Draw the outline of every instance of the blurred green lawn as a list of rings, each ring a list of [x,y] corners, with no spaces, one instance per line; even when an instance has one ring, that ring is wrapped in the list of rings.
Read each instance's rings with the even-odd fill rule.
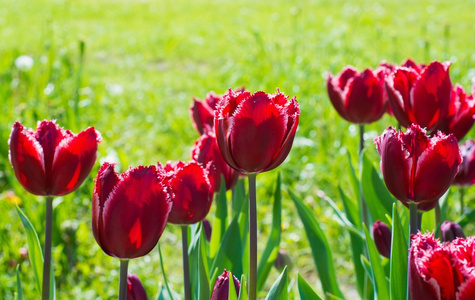
[[[37,119],[57,119],[59,124],[76,132],[93,125],[103,134],[98,161],[117,160],[122,171],[130,165],[162,163],[168,160],[188,160],[190,148],[198,136],[192,127],[188,111],[192,97],[204,98],[208,91],[223,93],[229,88],[245,87],[252,91],[274,92],[277,88],[291,96],[296,96],[301,106],[300,125],[293,149],[288,159],[280,168],[285,183],[304,195],[308,204],[312,206],[333,247],[337,272],[346,294],[354,293],[348,235],[333,221],[331,209],[316,196],[320,189],[338,202],[338,185],[349,191],[347,152],[356,164],[357,128],[342,120],[333,109],[326,95],[325,82],[327,71],[337,73],[348,63],[360,68],[375,67],[383,60],[399,63],[410,57],[417,61],[448,60],[453,62],[450,72],[453,82],[460,82],[468,91],[475,76],[474,0],[390,1],[345,1],[341,0],[263,1],[162,0],[158,1],[79,1],[1,0],[0,5],[0,97],[1,101],[0,144],[0,246],[0,299],[13,299],[16,288],[15,267],[20,262],[25,299],[35,299],[36,292],[29,263],[20,257],[19,249],[26,246],[26,237],[8,191],[12,191],[21,198],[23,208],[43,239],[43,199],[27,194],[17,183],[9,163],[7,142],[13,122],[19,120],[28,127],[35,127]],[[78,192],[55,200],[54,255],[59,299],[108,299],[116,296],[119,260],[106,257],[94,241],[90,224],[90,200],[98,164]],[[289,252],[294,262],[293,276],[298,269],[319,291],[320,286],[305,236],[292,204],[284,192],[283,232],[281,246]],[[169,225],[160,241],[171,286],[180,292],[182,279],[179,230]],[[260,240],[264,241],[270,230],[271,195],[277,170],[258,176],[258,200]],[[141,277],[151,298],[155,296],[162,278],[159,267],[158,253],[155,249],[151,254],[133,261],[129,269]],[[386,116],[380,121],[367,127],[367,146],[369,154],[377,160],[371,139],[396,121]],[[21,55],[30,55],[35,63],[30,70],[19,70],[14,61]],[[468,194],[473,208],[475,191],[470,188]],[[81,42],[86,47],[82,60],[80,53]],[[275,280],[278,272],[272,271],[270,282]]]

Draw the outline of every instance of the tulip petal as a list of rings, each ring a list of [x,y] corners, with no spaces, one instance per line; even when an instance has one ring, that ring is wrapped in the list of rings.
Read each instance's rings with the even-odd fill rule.
[[[193,99],[193,103],[191,107],[190,106],[190,111],[191,117],[193,121],[193,125],[197,131],[201,134],[213,127],[214,116],[214,112],[205,102],[199,101],[197,99]]]
[[[345,108],[343,96],[342,94],[343,92],[339,87],[338,80],[339,79],[331,76],[333,75],[329,74],[328,73],[327,82],[327,89],[330,100],[335,109],[341,117],[342,117],[346,120],[352,122],[347,115]]]
[[[457,300],[473,300],[474,294],[475,296],[475,275],[471,275],[473,276],[465,282],[461,284],[457,292],[456,297]]]
[[[34,136],[33,132],[24,129],[24,127],[18,121],[13,126],[9,141],[10,150],[9,155],[10,160],[17,178],[24,188],[29,192],[36,195],[47,195],[45,173],[45,163],[43,153],[43,149]]]
[[[415,121],[412,111],[412,105],[410,100],[411,94],[411,90],[418,77],[417,73],[411,70],[403,68],[397,68],[395,72],[386,80],[386,88],[388,96],[388,101],[394,115],[402,126],[407,127]]]
[[[62,140],[57,147],[54,157],[51,178],[51,194],[56,195],[62,195],[67,194],[78,188],[89,174],[96,160],[97,145],[101,140],[100,136],[92,126],[84,131],[78,134]]]

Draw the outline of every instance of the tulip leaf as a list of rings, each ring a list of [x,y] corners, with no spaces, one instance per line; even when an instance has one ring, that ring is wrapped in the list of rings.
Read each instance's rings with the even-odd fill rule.
[[[215,195],[216,209],[215,218],[213,224],[213,228],[211,236],[209,254],[210,258],[214,259],[222,241],[227,225],[227,204],[225,183],[224,176],[221,179],[221,185],[219,193]]]
[[[228,272],[228,280],[229,284],[228,293],[228,300],[238,300],[236,293],[235,288],[233,277],[233,276],[232,272]],[[208,298],[204,298],[202,299],[206,299]]]
[[[284,267],[284,269],[280,275],[274,283],[268,293],[265,299],[268,300],[287,300],[288,298],[288,274],[287,267]]]
[[[242,254],[242,270],[243,274],[248,274],[249,270],[249,240],[249,201],[245,200],[240,204],[242,205],[241,212],[235,215],[238,219],[238,223],[240,235],[242,250],[241,248]]]
[[[244,179],[239,179],[235,187],[233,188],[232,193],[232,212],[233,216],[241,212],[241,207],[242,209],[243,202],[246,202],[246,196],[244,184]]]
[[[243,274],[241,277],[240,283],[241,285],[238,300],[248,300],[247,287],[247,283],[245,275]]]
[[[392,205],[396,200],[388,191],[385,184],[371,161],[366,154],[363,154],[362,172],[361,179],[364,198],[366,203],[373,218],[372,222],[376,220],[380,220],[384,219],[386,214],[391,216]]]
[[[242,256],[242,246],[241,239],[235,237],[240,237],[240,232],[238,220],[238,215],[233,218],[233,219],[227,230],[224,235],[222,242],[215,257],[212,261],[211,266],[212,271],[217,267],[219,271],[226,269],[231,271],[235,274],[243,275],[241,258]]]
[[[403,299],[406,297],[407,281],[407,271],[408,249],[407,241],[403,231],[397,207],[397,203],[393,203],[392,228],[391,249],[390,266],[390,299],[394,300],[399,299]]]
[[[192,287],[192,292],[196,299],[209,299],[210,295],[210,284],[209,279],[208,260],[206,256],[206,245],[204,241],[206,239],[202,224],[197,225],[199,226],[189,226],[192,230],[192,235],[189,250],[189,254],[190,276]]]
[[[325,294],[329,293],[341,297],[343,296],[339,288],[335,273],[334,265],[333,264],[332,251],[325,235],[318,223],[313,212],[305,206],[301,198],[296,196],[292,191],[288,190],[289,193],[297,209],[299,215],[304,227],[312,252],[312,253],[322,285]]]
[[[325,196],[321,197],[321,199],[327,202],[331,207],[335,213],[337,217],[336,221],[344,228],[348,230],[348,231],[361,236],[362,239],[363,237],[363,233],[358,230],[357,226],[356,226],[350,222],[343,212],[340,210],[336,204],[332,199],[325,195]]]
[[[358,207],[357,203],[351,200],[343,191],[339,185],[338,190],[339,188],[339,193],[344,205],[345,212],[349,221],[358,228],[361,228],[361,221]]]
[[[276,185],[274,195],[274,199],[272,227],[269,239],[266,246],[258,265],[257,272],[258,276],[257,281],[257,291],[261,290],[266,280],[271,269],[278,254],[280,241],[281,237],[281,212],[282,208],[281,201],[282,197],[281,192],[281,177],[280,172],[277,177]]]
[[[22,300],[23,298],[22,290],[22,286],[20,276],[20,269],[19,271],[20,266],[18,263],[16,270],[17,287],[16,300]]]
[[[172,290],[168,290],[165,286],[162,286],[159,294],[157,300],[175,300],[180,299],[180,295],[179,294]]]
[[[358,235],[352,232],[349,232],[350,236],[350,240],[352,252],[352,257],[356,278],[357,290],[362,299],[364,294],[365,278],[366,277],[364,269],[361,262],[360,256],[364,254],[364,242],[360,235]]]
[[[299,294],[301,300],[323,300],[312,288],[300,274],[299,272],[297,281]]]
[[[21,221],[26,231],[27,236],[28,252],[35,279],[36,285],[40,295],[42,290],[43,277],[43,256],[41,247],[39,239],[37,234],[33,226],[27,217],[17,204],[16,209]]]
[[[375,299],[389,299],[388,282],[387,282],[384,269],[381,263],[381,258],[379,253],[374,242],[371,237],[367,228],[364,223],[363,226],[366,238],[366,242],[370,261],[371,265],[372,275],[374,280],[375,292]]]
[[[350,181],[353,191],[354,198],[355,197],[359,197],[360,195],[360,183],[359,178],[356,174],[351,158],[351,156],[349,152],[347,152],[348,154],[348,161],[350,177]]]

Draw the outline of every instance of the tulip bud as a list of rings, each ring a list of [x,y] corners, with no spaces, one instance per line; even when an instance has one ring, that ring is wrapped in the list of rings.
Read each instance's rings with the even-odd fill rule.
[[[214,286],[211,298],[211,300],[227,300],[229,296],[229,277],[232,276],[235,290],[236,294],[236,296],[239,296],[240,287],[240,283],[238,279],[230,272],[226,271],[226,268],[223,273],[217,278]]]
[[[458,172],[453,182],[454,185],[465,186],[469,186],[475,183],[475,140],[468,140],[460,146],[461,156],[462,154],[463,159]]]
[[[381,255],[385,257],[390,258],[391,244],[391,231],[389,227],[384,223],[379,220],[377,220],[373,225],[372,229],[374,241],[378,250]]]
[[[450,242],[460,237],[465,239],[465,236],[462,229],[460,225],[456,223],[448,221],[444,221],[440,227],[441,231],[442,240],[445,242]]]
[[[127,277],[127,300],[147,300],[147,297],[146,292],[142,284],[137,275],[133,274],[128,274]]]
[[[286,265],[290,270],[292,263],[289,255],[286,250],[279,249],[277,257],[275,261],[274,262],[274,267],[281,272],[282,272]]]
[[[212,228],[210,222],[205,217],[202,221],[202,225],[204,230],[205,236],[208,242],[211,240]]]

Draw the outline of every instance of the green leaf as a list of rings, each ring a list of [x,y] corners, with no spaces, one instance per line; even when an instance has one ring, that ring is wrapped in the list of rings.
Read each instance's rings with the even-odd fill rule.
[[[19,272],[20,265],[18,264],[16,269],[17,287],[16,300],[22,300],[23,298],[22,290],[22,286],[20,276],[20,270]]]
[[[242,267],[241,256],[242,258],[242,246],[241,239],[235,237],[240,237],[240,233],[238,221],[238,214],[233,219],[227,230],[224,235],[223,239],[215,258],[212,260],[211,269],[213,271],[216,267],[220,271],[226,269],[231,271],[236,274],[243,274]]]
[[[161,252],[160,241],[157,245],[158,250],[159,254],[160,266],[164,281],[164,287],[161,288],[160,293],[158,297],[158,300],[170,300],[179,299],[179,296],[177,299],[177,293],[175,292],[169,287],[167,277],[164,269],[162,253]]]
[[[361,222],[358,204],[350,199],[343,191],[339,185],[338,187],[340,196],[343,202],[345,212],[349,221],[358,228],[361,228]]]
[[[247,292],[248,286],[247,288],[247,283],[245,275],[243,274],[240,281],[241,286],[239,294],[238,300],[248,300],[248,296]]]
[[[298,277],[297,281],[299,294],[301,300],[323,300],[311,287],[302,276],[298,272]]]
[[[366,203],[373,218],[374,219],[369,221],[383,220],[386,214],[391,216],[392,205],[396,200],[389,192],[372,162],[364,152],[362,159],[363,160],[362,167],[362,175],[361,179],[363,192]]]
[[[235,186],[232,191],[232,212],[233,216],[241,212],[241,209],[244,201],[245,203],[247,199],[246,196],[244,184],[244,179],[240,178]]]
[[[375,286],[375,299],[389,299],[388,283],[385,276],[384,268],[382,267],[380,255],[373,241],[365,224],[363,224],[364,231],[365,233],[368,252],[371,264],[372,275],[373,275]]]
[[[225,182],[224,178],[221,178],[221,185],[219,193],[216,196],[215,202],[217,203],[215,217],[213,224],[212,237],[211,235],[209,254],[211,259],[214,259],[222,241],[224,233],[225,233],[227,225],[227,202],[226,195]]]
[[[206,248],[204,231],[201,223],[190,226],[192,234],[189,249],[190,278],[192,287],[192,293],[196,299],[206,299],[210,298],[210,286],[209,277],[208,260],[206,256]]]
[[[273,215],[272,226],[270,236],[265,249],[259,262],[257,270],[258,277],[257,280],[257,291],[260,291],[264,285],[270,271],[278,254],[280,241],[281,237],[281,198],[282,200],[281,191],[281,177],[279,172],[277,179],[274,195],[274,203],[272,215]]]
[[[233,277],[233,276],[232,272],[228,272],[229,289],[228,290],[228,300],[238,300],[236,293],[235,288]],[[204,298],[202,299],[206,299],[208,298]]]
[[[390,266],[390,299],[394,300],[401,299],[406,299],[407,279],[408,249],[407,240],[404,234],[397,208],[397,203],[393,203],[392,228],[391,249]]]
[[[360,235],[362,239],[364,235],[360,231],[356,225],[352,224],[345,215],[338,207],[334,201],[332,199],[325,195],[325,196],[321,197],[321,199],[327,202],[331,207],[335,213],[337,217],[336,221],[344,228],[357,235]]]
[[[353,190],[353,194],[355,198],[361,197],[360,196],[360,185],[359,176],[357,176],[352,162],[350,153],[348,151],[348,160],[350,180],[351,185]]]
[[[43,276],[43,256],[41,247],[39,239],[37,234],[33,226],[27,217],[23,212],[17,205],[16,208],[21,221],[26,231],[27,237],[28,248],[28,252],[35,279],[36,285],[40,295],[42,290]]]
[[[165,286],[161,286],[159,296],[158,294],[157,300],[172,300],[181,299],[179,294],[172,290],[168,290]]]
[[[312,253],[316,266],[325,294],[328,293],[341,297],[343,296],[339,288],[335,273],[334,265],[333,264],[332,251],[324,233],[321,229],[312,211],[304,205],[303,201],[292,192],[289,189],[289,193],[296,207],[301,220],[304,226],[305,230],[312,252]]]
[[[274,283],[268,293],[265,299],[268,300],[287,300],[288,298],[288,275],[287,268],[286,266],[280,275]]]
[[[356,285],[359,295],[363,298],[365,286],[365,271],[363,266],[361,262],[360,256],[364,254],[364,242],[361,236],[349,231],[350,236],[350,240],[352,252],[352,257],[356,279]]]
[[[242,258],[241,262],[242,268],[242,274],[248,274],[249,272],[249,232],[249,202],[246,198],[242,203],[242,207],[240,212],[237,213],[233,216],[238,218],[238,225],[240,234],[241,244]],[[233,274],[237,274],[235,269]]]

